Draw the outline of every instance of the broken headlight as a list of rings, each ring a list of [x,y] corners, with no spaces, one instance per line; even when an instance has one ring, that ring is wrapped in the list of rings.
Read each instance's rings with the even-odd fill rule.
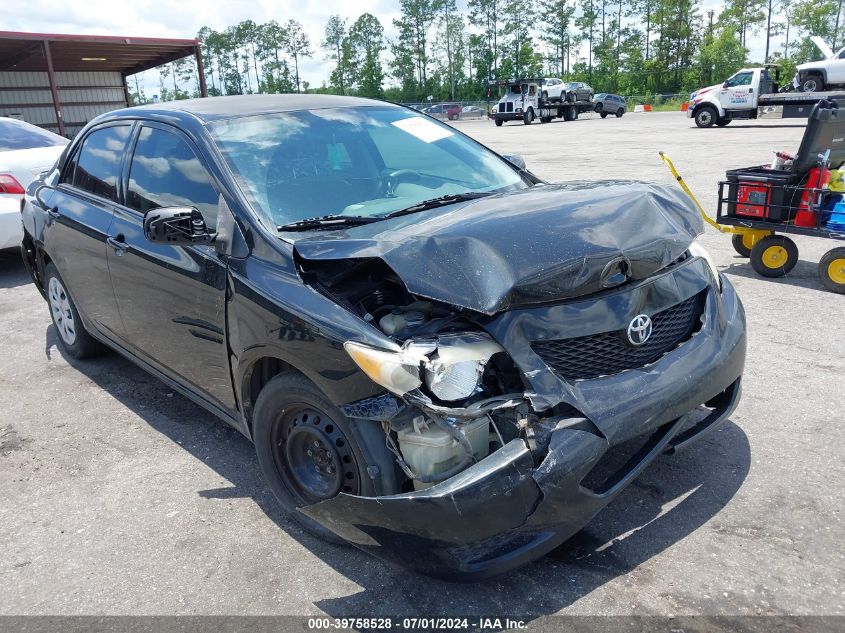
[[[453,401],[465,399],[474,394],[478,388],[486,365],[491,356],[504,349],[483,334],[468,333],[464,334],[444,335],[438,337],[436,351],[430,354],[425,365],[425,383],[433,395],[442,401]]]
[[[345,343],[344,348],[357,365],[374,381],[397,395],[402,395],[420,387],[424,381],[431,394],[442,401],[454,401],[468,398],[477,391],[486,365],[491,356],[504,349],[484,334],[474,333],[440,335],[430,339],[408,341],[403,347],[396,346],[390,350],[377,349],[354,342]]]
[[[353,360],[370,379],[397,395],[402,395],[421,386],[422,382],[419,375],[419,367],[424,357],[410,350],[397,346],[389,350],[377,349],[351,341],[344,343],[344,348]]]

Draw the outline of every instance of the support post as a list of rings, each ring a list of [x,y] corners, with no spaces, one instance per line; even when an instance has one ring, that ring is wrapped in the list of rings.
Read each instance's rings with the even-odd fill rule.
[[[127,107],[131,107],[130,100],[130,92],[128,86],[127,80],[127,76],[125,73],[121,73],[123,88],[125,102]]]
[[[205,75],[204,74],[204,68],[201,50],[201,46],[195,46],[194,50],[197,68],[199,88],[201,97],[208,97]]]
[[[42,43],[47,69],[48,79],[52,97],[53,104],[56,116],[58,131],[60,135],[65,136],[65,127],[63,119],[60,100],[59,99],[49,42],[45,39]]]

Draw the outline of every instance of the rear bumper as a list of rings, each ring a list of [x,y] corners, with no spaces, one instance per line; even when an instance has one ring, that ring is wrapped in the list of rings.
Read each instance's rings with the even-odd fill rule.
[[[22,222],[20,208],[20,197],[15,197],[0,195],[0,250],[14,248],[20,245],[23,234]]]
[[[545,454],[532,451],[522,439],[516,439],[456,476],[426,490],[383,497],[359,497],[344,495],[301,509],[304,513],[363,550],[425,574],[454,580],[473,581],[501,574],[546,554],[581,529],[659,455],[679,449],[725,421],[739,402],[746,347],[744,311],[729,281],[723,280],[724,288],[719,301],[713,295],[708,301],[707,322],[693,340],[653,364],[648,372],[658,377],[651,388],[628,403],[618,403],[618,393],[630,393],[624,380],[643,380],[634,376],[606,384],[616,395],[614,424],[568,426],[565,418],[546,418],[546,426],[552,429]],[[638,447],[621,467],[614,467],[615,449],[634,443]],[[695,416],[705,402],[707,415]],[[649,405],[643,407],[643,394]]]

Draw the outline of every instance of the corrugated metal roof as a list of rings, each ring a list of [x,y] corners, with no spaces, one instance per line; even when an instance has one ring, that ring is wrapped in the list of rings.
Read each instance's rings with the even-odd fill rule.
[[[64,34],[29,33],[0,31],[0,70],[11,71],[46,71],[43,43],[48,41],[55,71],[117,71],[125,75],[140,72],[194,54],[198,41],[194,39],[176,39]]]

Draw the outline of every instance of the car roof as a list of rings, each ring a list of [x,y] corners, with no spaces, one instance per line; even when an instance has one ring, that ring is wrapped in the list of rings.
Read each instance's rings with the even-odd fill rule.
[[[317,109],[375,106],[400,108],[401,106],[384,101],[364,98],[332,95],[297,94],[257,94],[255,95],[237,95],[179,100],[120,109],[108,113],[97,118],[98,122],[115,119],[128,118],[173,119],[174,117],[186,119],[197,119],[204,123],[237,117]]]

